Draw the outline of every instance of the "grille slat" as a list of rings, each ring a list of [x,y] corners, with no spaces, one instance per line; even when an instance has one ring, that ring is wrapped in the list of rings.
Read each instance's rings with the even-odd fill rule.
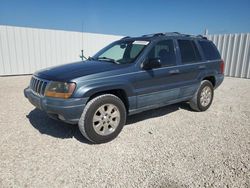
[[[47,82],[44,82],[41,92],[43,95],[45,93],[45,89],[47,85]]]
[[[33,76],[31,79],[30,84],[30,88],[33,92],[34,93],[41,96],[44,96],[46,85],[47,87],[48,81],[41,79],[38,78]]]
[[[30,88],[33,90],[34,86],[34,82],[35,82],[34,78],[32,76]]]
[[[37,80],[35,88],[35,92],[38,93],[38,88],[40,81],[41,80]]]
[[[33,90],[35,90],[36,80],[37,79],[34,79],[33,86]]]
[[[42,88],[44,84],[44,82],[41,82],[39,89],[39,94],[42,95]]]
[[[36,88],[38,81],[39,80],[35,79],[34,88],[35,93],[36,92]]]
[[[33,79],[32,88],[34,91],[35,81],[37,80]]]

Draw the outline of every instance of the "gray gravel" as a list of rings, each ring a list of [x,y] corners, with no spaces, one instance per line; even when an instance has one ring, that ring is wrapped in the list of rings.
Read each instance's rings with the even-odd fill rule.
[[[112,142],[100,145],[91,145],[81,135],[77,127],[58,122],[50,119],[42,112],[34,108],[23,95],[23,89],[28,85],[30,76],[20,76],[16,77],[0,77],[0,187],[126,187],[250,187],[250,80],[233,78],[226,78],[222,86],[216,90],[214,102],[208,111],[200,113],[191,111],[187,104],[183,103],[162,108],[131,116],[120,135]]]

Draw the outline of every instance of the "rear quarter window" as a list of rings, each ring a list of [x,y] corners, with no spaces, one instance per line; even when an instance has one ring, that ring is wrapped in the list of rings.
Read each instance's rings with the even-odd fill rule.
[[[221,57],[215,45],[210,41],[198,41],[199,44],[202,50],[206,60],[214,60],[221,59]]]

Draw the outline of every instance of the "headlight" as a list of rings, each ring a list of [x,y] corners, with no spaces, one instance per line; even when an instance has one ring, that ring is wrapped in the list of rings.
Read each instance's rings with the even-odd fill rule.
[[[76,84],[74,83],[58,82],[52,82],[54,81],[50,82],[46,88],[45,92],[45,96],[51,97],[62,98],[66,99],[70,97],[74,91],[76,86]]]

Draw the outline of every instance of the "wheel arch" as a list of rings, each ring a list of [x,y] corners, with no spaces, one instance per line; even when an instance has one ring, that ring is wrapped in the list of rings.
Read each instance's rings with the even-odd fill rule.
[[[92,92],[88,99],[87,103],[94,98],[99,96],[101,95],[108,94],[112,94],[116,96],[121,99],[125,106],[128,113],[129,107],[129,105],[128,96],[126,92],[123,88],[114,88],[116,89],[111,89],[101,90],[94,92]]]
[[[212,76],[207,76],[202,79],[203,80],[207,80],[211,82],[214,88],[216,85],[216,80],[215,76],[211,75]]]

